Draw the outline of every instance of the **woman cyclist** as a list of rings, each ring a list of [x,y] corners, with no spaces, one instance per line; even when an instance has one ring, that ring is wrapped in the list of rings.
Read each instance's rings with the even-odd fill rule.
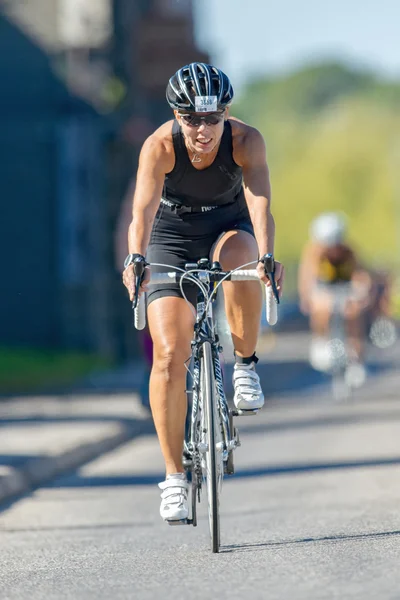
[[[146,140],[141,150],[133,204],[133,217],[129,232],[129,252],[124,265],[123,281],[132,299],[134,295],[133,260],[145,260],[150,263],[162,263],[184,268],[185,264],[207,257],[220,262],[223,269],[229,270],[273,252],[275,227],[270,209],[271,193],[264,140],[258,130],[228,115],[234,93],[228,77],[217,67],[201,63],[193,63],[178,70],[169,81],[166,92],[167,100],[173,111],[173,119],[165,123]],[[185,385],[186,372],[184,363],[190,355],[194,321],[193,309],[183,298],[178,285],[158,286],[149,285],[147,275],[141,289],[147,291],[148,321],[153,343],[153,364],[150,379],[150,403],[157,433],[165,463],[166,480],[158,485],[162,489],[160,514],[164,520],[182,520],[188,516],[187,485],[182,461],[186,407]],[[255,366],[258,360],[255,353],[262,308],[262,290],[258,282],[224,282],[225,307],[235,351],[234,382],[234,403],[239,409],[252,410],[263,407],[264,398]],[[196,287],[185,283],[184,291],[191,304],[196,305]],[[283,266],[277,261],[275,274],[279,290],[283,280]],[[262,282],[269,284],[262,264],[258,262],[257,271]]]
[[[335,289],[338,286],[348,285],[349,291],[343,314],[351,358],[347,372],[347,377],[350,384],[361,385],[365,379],[364,356],[366,337],[365,316],[370,300],[371,278],[365,269],[361,267],[354,251],[345,240],[347,227],[345,215],[333,213],[321,213],[312,223],[310,229],[311,238],[303,250],[299,271],[299,289],[300,307],[303,313],[309,316],[312,335],[310,350],[310,363],[316,370],[327,371],[331,368],[332,357],[330,353],[329,336]]]

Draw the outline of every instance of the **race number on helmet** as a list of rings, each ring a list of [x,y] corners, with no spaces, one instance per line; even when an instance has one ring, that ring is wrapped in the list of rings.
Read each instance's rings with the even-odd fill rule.
[[[205,113],[210,112],[214,112],[223,110],[232,103],[234,95],[233,89],[228,76],[218,68],[208,64],[195,62],[185,66],[180,69],[170,78],[166,91],[166,97],[169,104],[173,109]]]

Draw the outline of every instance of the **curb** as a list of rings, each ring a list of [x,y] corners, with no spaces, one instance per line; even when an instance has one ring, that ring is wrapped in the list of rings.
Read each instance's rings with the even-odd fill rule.
[[[30,459],[18,468],[12,469],[10,473],[5,475],[0,475],[0,504],[22,495],[66,472],[72,471],[127,442],[142,434],[151,432],[153,427],[151,419],[144,419],[129,425],[120,423],[118,432],[89,443],[83,443],[58,455]]]

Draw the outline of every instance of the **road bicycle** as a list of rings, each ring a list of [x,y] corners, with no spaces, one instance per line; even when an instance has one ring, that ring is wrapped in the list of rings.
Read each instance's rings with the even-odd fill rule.
[[[225,395],[220,357],[222,350],[213,315],[213,304],[223,281],[237,281],[260,280],[255,269],[243,270],[258,261],[248,263],[231,271],[223,271],[219,262],[210,263],[206,258],[194,263],[187,263],[184,269],[157,263],[148,266],[172,270],[168,272],[151,273],[150,284],[162,284],[179,283],[184,298],[183,282],[191,282],[198,287],[194,333],[191,345],[191,357],[186,362],[190,363],[191,387],[187,392],[190,409],[189,424],[185,438],[183,452],[183,461],[190,485],[190,517],[183,521],[169,521],[170,525],[187,524],[197,526],[197,504],[201,499],[204,485],[207,493],[208,515],[212,552],[217,553],[220,548],[220,519],[219,508],[223,477],[234,473],[233,451],[240,446],[239,431],[233,423],[233,417],[258,412],[230,409]],[[272,255],[266,255],[263,259],[265,269],[272,286],[266,286],[266,314],[268,323],[273,326],[277,321],[277,306],[279,299],[274,276],[274,260]],[[136,329],[144,329],[146,322],[144,294],[138,294],[146,264],[140,259],[134,265],[136,284],[136,293],[133,302]]]
[[[337,401],[342,401],[350,398],[354,388],[359,386],[360,382],[357,379],[357,373],[353,374],[351,369],[354,359],[348,345],[348,336],[346,328],[345,313],[345,309],[348,302],[352,300],[365,300],[366,290],[362,287],[359,289],[350,282],[344,282],[335,284],[326,288],[332,299],[332,310],[329,325],[329,331],[328,350],[330,366],[332,397]]]
[[[332,391],[333,398],[338,401],[348,399],[351,394],[351,387],[346,377],[346,371],[350,361],[347,346],[347,334],[345,326],[344,311],[346,305],[351,294],[351,287],[349,283],[343,284],[336,284],[334,288],[330,291],[332,295],[332,311],[330,320],[328,349],[331,358],[330,373],[331,373]]]

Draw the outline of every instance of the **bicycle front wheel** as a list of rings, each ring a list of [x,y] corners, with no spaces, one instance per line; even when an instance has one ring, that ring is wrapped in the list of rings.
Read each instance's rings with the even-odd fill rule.
[[[220,540],[219,494],[223,475],[223,468],[222,453],[220,449],[220,444],[222,437],[217,416],[217,406],[216,389],[212,353],[212,349],[209,342],[205,342],[203,346],[203,355],[201,363],[201,373],[202,411],[203,415],[202,422],[203,438],[206,443],[205,459],[203,462],[203,475],[206,480],[208,503],[208,512],[212,552],[219,553]]]

